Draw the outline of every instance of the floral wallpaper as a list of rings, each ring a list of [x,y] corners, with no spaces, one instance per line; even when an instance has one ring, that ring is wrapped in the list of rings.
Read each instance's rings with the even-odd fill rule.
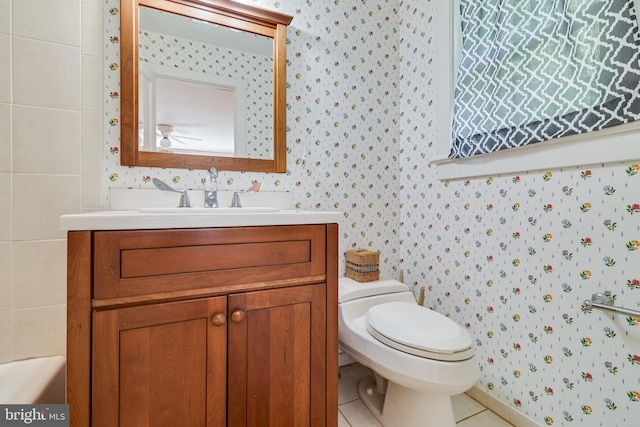
[[[432,200],[423,204],[427,216],[417,227],[430,230],[419,253],[425,261],[408,269],[414,286],[425,289],[425,298],[429,305],[462,323],[473,333],[482,374],[479,386],[542,424],[630,425],[640,414],[640,316],[613,315],[596,309],[588,311],[583,302],[597,292],[609,294],[618,305],[638,310],[640,298],[640,244],[639,163],[630,163],[444,183],[430,182]]]
[[[435,156],[438,130],[450,126],[436,117],[449,104],[436,95],[436,86],[447,84],[441,71],[450,59],[440,54],[449,37],[441,29],[449,2],[442,0],[371,0],[293,1],[255,0],[251,3],[295,16],[287,34],[288,172],[284,174],[221,172],[220,189],[242,189],[258,178],[267,191],[291,191],[297,208],[342,211],[345,217],[340,224],[340,264],[344,272],[344,251],[358,246],[381,251],[381,272],[398,278],[401,272],[418,297],[422,292],[425,304],[466,326],[475,340],[477,358],[482,371],[478,387],[541,425],[630,426],[640,417],[640,318],[586,310],[583,302],[596,292],[608,292],[619,306],[640,310],[640,160],[443,182],[428,161]],[[118,0],[105,0],[105,187],[151,188],[152,175],[184,187],[201,188],[202,171],[120,167],[119,162]]]

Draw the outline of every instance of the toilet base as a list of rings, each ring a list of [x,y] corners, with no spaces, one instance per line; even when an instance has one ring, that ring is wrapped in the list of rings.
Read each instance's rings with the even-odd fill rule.
[[[368,377],[360,381],[358,392],[362,401],[384,427],[455,427],[455,420],[450,395],[437,395],[418,392],[398,385],[389,381],[386,388],[386,394],[382,394],[376,391],[376,383],[373,377]]]

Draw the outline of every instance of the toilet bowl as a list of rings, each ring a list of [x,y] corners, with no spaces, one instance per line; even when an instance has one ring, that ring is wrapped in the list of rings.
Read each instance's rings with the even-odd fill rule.
[[[373,377],[364,379],[359,385],[359,394],[363,402],[384,427],[455,427],[455,422],[451,401],[451,396],[464,392],[475,384],[479,377],[479,367],[474,355],[471,336],[462,327],[443,315],[417,304],[411,290],[400,282],[386,278],[377,281],[360,283],[348,278],[339,278],[339,342],[341,349],[355,360],[373,371]]]

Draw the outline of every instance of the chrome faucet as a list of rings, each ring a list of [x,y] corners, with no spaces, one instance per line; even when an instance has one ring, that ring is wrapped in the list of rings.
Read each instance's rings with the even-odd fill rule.
[[[187,189],[181,190],[177,190],[173,188],[164,182],[154,177],[152,180],[153,183],[159,190],[180,193],[181,195],[178,207],[183,208],[191,208],[190,201],[188,195]]]
[[[218,172],[215,167],[211,167],[208,172],[204,180],[204,208],[218,208],[217,191],[217,182]]]
[[[255,184],[247,190],[243,190],[235,191],[233,195],[232,200],[231,207],[233,208],[237,207],[238,208],[242,207],[240,199],[240,194],[245,193],[254,193],[258,192],[261,188],[263,183],[259,182],[255,182]]]

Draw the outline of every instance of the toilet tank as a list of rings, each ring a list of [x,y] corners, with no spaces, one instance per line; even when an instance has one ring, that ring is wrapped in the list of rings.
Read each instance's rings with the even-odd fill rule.
[[[411,293],[408,286],[398,281],[387,277],[381,276],[380,280],[365,282],[358,282],[352,279],[345,277],[339,278],[338,289],[338,302],[341,303],[357,299],[381,295],[393,293],[404,292]]]

